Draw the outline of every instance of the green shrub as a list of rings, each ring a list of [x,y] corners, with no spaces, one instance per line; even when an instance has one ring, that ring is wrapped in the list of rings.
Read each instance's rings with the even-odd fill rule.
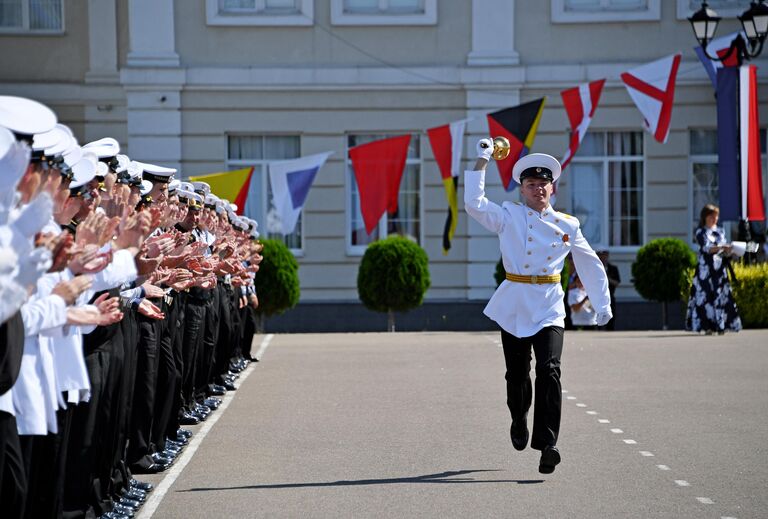
[[[388,313],[390,318],[390,331],[394,328],[394,311],[405,311],[421,305],[425,294],[430,285],[427,254],[419,245],[402,236],[394,235],[369,245],[360,263],[357,280],[359,298],[366,307],[374,311]]]
[[[259,266],[259,270],[255,277],[255,285],[259,300],[259,306],[256,311],[265,316],[280,314],[296,305],[299,299],[300,291],[298,272],[298,262],[290,251],[281,240],[269,239],[261,241],[264,247],[262,253],[263,259]]]
[[[696,255],[684,241],[674,238],[660,238],[652,241],[640,248],[631,269],[635,288],[642,297],[648,300],[661,302],[686,301],[689,297],[691,281],[696,264]]]
[[[768,327],[768,262],[763,264],[751,265],[734,264],[734,271],[736,275],[736,281],[732,283],[734,298],[744,327],[751,328]]]

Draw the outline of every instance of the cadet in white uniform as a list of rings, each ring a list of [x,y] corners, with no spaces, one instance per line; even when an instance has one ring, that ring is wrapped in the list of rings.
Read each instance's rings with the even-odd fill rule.
[[[483,139],[477,144],[478,160],[473,171],[465,171],[465,208],[468,214],[490,231],[498,235],[506,277],[489,301],[483,313],[500,325],[506,365],[507,401],[512,418],[510,434],[514,449],[523,450],[528,442],[527,414],[532,401],[532,388],[530,376],[531,347],[536,357],[536,396],[531,447],[542,452],[538,471],[551,474],[561,459],[556,445],[559,432],[561,409],[560,361],[562,351],[565,314],[560,276],[565,257],[572,252],[576,267],[598,316],[598,324],[605,324],[611,317],[608,281],[602,264],[583,236],[577,218],[553,210],[549,202],[553,183],[561,174],[561,166],[554,157],[538,153],[524,156],[513,167],[513,179],[521,185],[521,193],[524,203],[506,201],[500,206],[485,198],[485,170],[493,150],[491,139]]]

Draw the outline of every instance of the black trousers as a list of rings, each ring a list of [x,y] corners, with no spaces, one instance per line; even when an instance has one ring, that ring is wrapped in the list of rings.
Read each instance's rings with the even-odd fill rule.
[[[160,322],[138,314],[137,318],[139,326],[138,352],[134,385],[133,400],[131,406],[131,426],[128,433],[127,463],[132,471],[140,471],[147,468],[154,463],[151,457],[151,433],[153,424],[158,366],[158,347],[160,327]]]
[[[506,366],[507,404],[513,421],[526,420],[533,396],[530,374],[531,354],[532,348],[536,358],[535,401],[533,427],[531,438],[531,447],[537,450],[556,445],[559,434],[561,415],[562,392],[560,380],[560,361],[562,353],[564,329],[551,326],[544,328],[531,337],[518,338],[501,329],[501,335]]]
[[[182,354],[183,360],[183,370],[181,391],[183,406],[188,410],[194,409],[195,401],[195,383],[197,376],[199,357],[203,351],[203,337],[205,333],[206,326],[207,304],[197,299],[189,297],[184,310]]]
[[[27,481],[23,457],[17,431],[16,418],[11,414],[0,411],[0,503],[2,511],[2,516],[11,519],[21,519],[24,515],[24,507],[27,494]]]
[[[180,379],[180,367],[176,367],[176,358],[173,348],[173,344],[177,326],[177,306],[173,300],[170,305],[164,299],[162,309],[166,317],[162,323],[158,344],[157,376],[155,390],[156,395],[154,407],[154,416],[150,438],[154,451],[162,452],[165,448],[166,429],[171,416],[176,398],[177,376],[177,370]]]

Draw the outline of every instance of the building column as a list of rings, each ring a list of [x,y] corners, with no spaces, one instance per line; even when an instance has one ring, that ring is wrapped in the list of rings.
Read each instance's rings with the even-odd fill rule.
[[[88,0],[89,43],[90,59],[90,65],[85,77],[85,83],[117,83],[119,79],[117,60],[117,31],[116,0]]]
[[[121,71],[121,81],[126,91],[127,109],[128,153],[134,160],[180,169],[181,157],[181,93],[185,80],[185,71],[180,68],[180,59],[175,49],[174,0],[129,0],[129,28],[130,42],[126,68]]]
[[[472,0],[472,47],[467,59],[468,66],[484,66],[515,65],[519,64],[519,56],[514,47],[515,5],[515,0]]]

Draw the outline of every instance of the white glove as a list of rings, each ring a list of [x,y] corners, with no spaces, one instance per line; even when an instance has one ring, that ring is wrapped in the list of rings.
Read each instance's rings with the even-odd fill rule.
[[[52,254],[48,249],[40,247],[35,249],[28,255],[20,260],[19,267],[19,271],[16,277],[16,281],[22,286],[27,287],[34,285],[40,277],[48,271],[52,264]]]
[[[482,158],[486,160],[490,161],[492,156],[493,150],[493,141],[489,138],[484,138],[477,142],[476,149],[478,158]]]
[[[45,226],[50,220],[52,216],[53,206],[53,202],[48,193],[42,193],[19,211],[15,216],[13,224],[25,237],[31,238]]]
[[[613,316],[610,310],[603,312],[599,312],[596,317],[598,326],[603,326],[607,324],[612,318]]]

